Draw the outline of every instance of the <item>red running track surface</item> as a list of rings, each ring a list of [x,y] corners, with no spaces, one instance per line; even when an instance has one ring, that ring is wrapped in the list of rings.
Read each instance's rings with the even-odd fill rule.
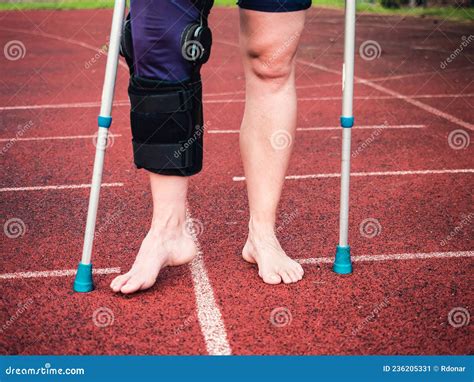
[[[255,268],[240,258],[248,216],[243,172],[238,151],[238,131],[243,109],[243,74],[238,53],[238,15],[235,8],[216,8],[211,16],[216,38],[211,61],[204,68],[206,136],[205,170],[191,181],[190,214],[198,229],[201,255],[192,265],[164,270],[151,290],[128,297],[112,294],[107,285],[118,272],[129,268],[150,221],[151,202],[145,174],[135,170],[132,163],[126,89],[128,74],[123,66],[119,69],[111,147],[107,152],[102,191],[94,253],[96,290],[88,295],[72,293],[73,270],[80,259],[89,188],[70,188],[90,182],[94,150],[93,137],[106,57],[97,51],[106,43],[111,16],[111,10],[1,12],[2,44],[19,39],[26,49],[24,57],[16,61],[3,60],[0,96],[2,161],[2,225],[19,218],[23,234],[17,238],[4,237],[1,243],[1,354],[464,354],[472,352],[473,335],[469,325],[473,307],[473,144],[473,49],[470,45],[443,70],[440,65],[470,33],[469,26],[425,19],[359,15],[356,47],[371,39],[381,46],[381,57],[368,62],[356,54],[355,118],[353,142],[350,237],[355,261],[353,275],[341,276],[331,272],[331,260],[337,243],[340,151],[341,138],[338,122],[341,101],[340,76],[343,42],[343,13],[331,10],[311,8],[299,51],[297,73],[299,100],[298,134],[279,213],[278,234],[286,251],[304,264],[306,277],[296,285],[267,286],[260,281]],[[362,229],[368,221],[374,224],[378,233],[373,238]],[[452,135],[462,137],[461,148],[454,146]]]

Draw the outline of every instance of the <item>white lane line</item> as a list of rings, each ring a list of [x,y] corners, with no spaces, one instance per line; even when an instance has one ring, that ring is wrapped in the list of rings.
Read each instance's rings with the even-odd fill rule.
[[[423,170],[401,171],[372,172],[354,172],[349,175],[352,177],[357,177],[380,176],[393,176],[416,175],[443,174],[471,173],[474,173],[474,169],[446,169],[444,170]],[[328,178],[339,178],[341,173],[320,173],[318,174],[296,175],[290,175],[285,177],[285,179],[290,180],[303,180],[307,179]],[[245,180],[245,176],[235,176],[231,179],[236,182]]]
[[[452,123],[456,124],[467,129],[474,131],[474,124],[464,121],[448,113],[442,111],[436,108],[415,99],[415,97],[405,96],[400,93],[391,90],[375,83],[369,81],[363,80],[361,82],[379,91],[384,92],[395,97],[413,105],[430,113],[438,117],[443,118],[447,120]]]
[[[21,141],[35,141],[58,140],[81,139],[89,139],[97,138],[97,134],[93,135],[87,135],[65,136],[61,136],[39,137],[35,137],[19,138],[13,137],[15,138],[0,138],[0,142]],[[108,136],[114,138],[123,136],[120,134],[109,134]]]
[[[48,277],[57,277],[74,276],[78,270],[75,269],[68,269],[64,270],[40,271],[20,272],[12,273],[0,274],[0,279],[18,279]],[[100,274],[98,275],[107,274],[111,274],[120,273],[121,269],[118,267],[113,268],[103,268],[93,269],[93,274]]]
[[[409,260],[427,259],[438,258],[451,258],[470,257],[474,257],[474,251],[460,251],[456,252],[442,252],[420,253],[385,254],[383,255],[370,255],[352,256],[352,260],[355,262],[363,262],[386,261]],[[334,261],[334,257],[317,257],[319,258],[314,258],[296,259],[301,264],[308,264],[331,263]]]
[[[77,189],[90,188],[92,184],[77,184],[75,185],[61,185],[41,186],[19,187],[14,187],[0,188],[0,192],[30,191],[51,190],[73,189]],[[102,183],[100,187],[121,187],[125,184],[118,182],[116,183]]]
[[[14,106],[6,106],[0,107],[0,111],[28,110],[41,109],[58,109],[81,108],[100,108],[100,102],[80,102],[78,103],[48,104],[20,105]],[[360,100],[382,100],[401,99],[409,102],[404,98],[408,98],[415,102],[420,102],[415,99],[452,98],[473,97],[474,93],[458,94],[425,94],[410,96],[404,96],[393,91],[391,95],[369,96],[357,96],[353,99]],[[234,98],[230,98],[226,99],[204,99],[202,103],[206,104],[237,103],[244,103],[246,99]],[[338,101],[343,98],[340,96],[328,96],[324,97],[298,97],[298,101],[306,102],[311,101]],[[114,107],[130,106],[129,100],[118,100],[113,103]],[[372,87],[376,86],[379,87],[379,85],[373,84],[374,86],[368,84],[366,80],[358,80],[362,83]],[[425,104],[421,104],[427,107],[431,108],[431,106]],[[439,113],[444,113],[438,110]]]
[[[417,125],[409,124],[407,125],[369,125],[355,126],[353,129],[357,130],[362,129],[415,129],[419,129],[426,128],[426,125]],[[331,130],[341,130],[341,126],[332,126],[330,127],[313,127],[301,128],[297,128],[297,131],[308,131]]]
[[[428,99],[437,98],[454,98],[469,97],[473,97],[474,95],[473,93],[468,93],[464,94],[462,93],[460,94],[425,94],[410,96],[412,98]],[[399,99],[400,97],[393,95],[375,95],[373,96],[354,96],[354,100],[382,100]],[[329,101],[342,100],[342,96],[323,96],[321,97],[299,97],[298,100],[301,101]],[[360,81],[360,83],[364,84],[364,81]]]
[[[371,78],[370,81],[375,82],[384,82],[388,80],[392,80],[403,79],[413,77],[417,77],[436,74],[439,72],[437,71],[429,71],[425,72],[411,73],[397,75],[393,76],[394,75],[381,77]],[[458,68],[446,69],[442,72],[444,73],[470,70],[472,68],[470,67],[461,67],[463,68]]]
[[[4,27],[0,27],[0,30],[3,30],[17,33],[21,33],[53,39],[70,44],[74,44],[93,51],[99,54],[107,56],[107,51],[104,49],[100,49],[96,47],[81,41],[63,37],[59,35],[52,34],[43,32],[38,30],[34,31],[25,29],[10,28]],[[120,59],[118,64],[128,71],[129,69],[127,64]]]
[[[215,300],[213,289],[211,285],[203,259],[203,254],[198,239],[192,231],[193,238],[198,248],[198,253],[195,259],[191,262],[190,267],[195,293],[197,314],[202,333],[206,344],[206,348],[209,355],[231,355],[232,351],[228,342],[227,335],[222,315]],[[193,222],[188,211],[187,212],[188,227],[193,227]]]
[[[427,125],[364,125],[362,126],[355,126],[352,130],[367,129],[418,129],[425,128]],[[296,131],[318,131],[337,130],[341,130],[340,126],[325,126],[321,127],[313,127],[297,128]],[[211,134],[232,134],[239,133],[239,128],[234,130],[208,130],[207,132]]]
[[[81,108],[99,108],[102,103],[98,102],[83,102],[73,103],[51,104],[44,104],[24,105],[12,106],[0,107],[0,111],[19,110],[47,109],[58,109]],[[128,100],[120,100],[114,102],[112,106],[129,106],[130,104]]]
[[[448,113],[442,111],[422,102],[415,99],[415,96],[407,96],[387,88],[369,80],[358,77],[353,77],[357,81],[381,92],[406,102],[430,113],[440,118],[446,119],[450,122],[470,130],[474,130],[474,125],[468,122],[462,120]],[[298,59],[298,62],[307,66],[331,73],[340,75],[340,71],[328,68],[324,66],[303,60]]]
[[[216,303],[212,287],[209,280],[202,256],[202,252],[200,250],[197,256],[190,265],[195,292],[198,318],[205,341],[207,350],[210,355],[231,355],[231,349],[227,337],[222,315]]]

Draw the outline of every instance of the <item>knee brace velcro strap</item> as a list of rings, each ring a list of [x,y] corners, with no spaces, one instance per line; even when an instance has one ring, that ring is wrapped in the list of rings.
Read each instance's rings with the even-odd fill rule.
[[[202,92],[200,79],[174,84],[131,76],[129,88],[129,93],[131,104],[131,123],[133,140],[134,158],[136,166],[159,174],[187,176],[192,175],[200,171],[202,167],[203,137]]]
[[[169,93],[159,94],[141,94],[141,95],[129,93],[132,109],[132,111],[142,113],[169,113],[184,112],[192,110],[193,103],[194,89],[181,89],[179,90],[175,90]]]
[[[174,144],[149,144],[139,143],[133,140],[132,141],[135,158],[135,162],[142,167],[156,170],[163,169],[169,169],[184,170],[190,167],[192,163],[192,156],[184,149],[185,141]]]

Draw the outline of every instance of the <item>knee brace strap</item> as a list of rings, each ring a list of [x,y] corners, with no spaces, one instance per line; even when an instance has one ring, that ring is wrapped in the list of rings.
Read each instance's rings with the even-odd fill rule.
[[[131,123],[133,140],[134,160],[137,167],[146,169],[153,172],[168,175],[178,175],[185,176],[194,174],[200,171],[202,167],[203,120],[202,115],[202,93],[200,80],[185,83],[171,84],[132,76],[129,87],[129,93],[131,104]]]
[[[156,171],[160,169],[164,170],[168,169],[183,170],[187,169],[192,164],[191,156],[185,151],[180,155],[176,155],[183,150],[183,144],[186,142],[182,142],[175,144],[145,144],[132,141],[136,164],[140,168],[147,168],[151,171]]]

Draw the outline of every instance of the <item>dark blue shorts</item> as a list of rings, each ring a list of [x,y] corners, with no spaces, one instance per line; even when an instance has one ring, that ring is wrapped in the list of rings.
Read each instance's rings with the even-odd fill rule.
[[[136,76],[152,79],[159,79],[173,82],[187,80],[190,76],[193,69],[191,64],[183,58],[181,42],[181,34],[188,24],[199,21],[199,10],[193,6],[192,0],[131,0],[130,5],[133,45],[133,53],[135,60],[134,68]]]
[[[265,12],[290,12],[303,10],[308,9],[311,5],[311,0],[238,0],[237,4],[240,8],[245,9],[258,11]]]

